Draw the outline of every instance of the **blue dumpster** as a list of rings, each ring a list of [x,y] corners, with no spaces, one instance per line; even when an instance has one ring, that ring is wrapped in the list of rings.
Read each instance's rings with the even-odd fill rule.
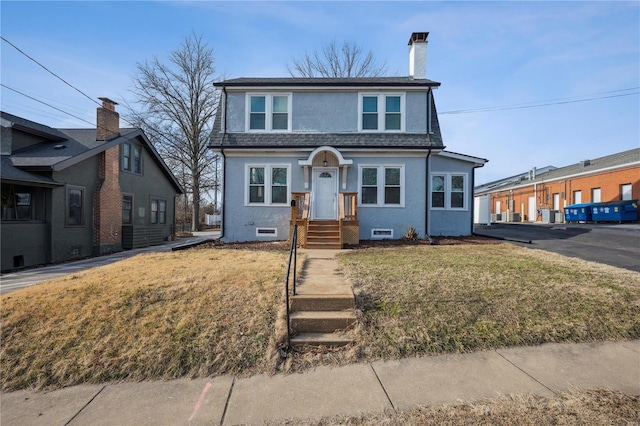
[[[592,220],[592,205],[595,203],[583,203],[581,204],[576,204],[568,206],[564,208],[565,222],[586,222]]]
[[[627,221],[638,221],[638,200],[628,200],[624,201],[621,201],[605,203],[599,203],[592,206],[592,220],[595,222],[617,222],[619,223]]]

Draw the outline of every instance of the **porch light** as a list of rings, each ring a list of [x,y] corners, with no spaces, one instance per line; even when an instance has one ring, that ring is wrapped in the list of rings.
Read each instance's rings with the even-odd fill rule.
[[[326,151],[324,151],[324,154],[323,167],[327,167],[328,163],[326,159]]]

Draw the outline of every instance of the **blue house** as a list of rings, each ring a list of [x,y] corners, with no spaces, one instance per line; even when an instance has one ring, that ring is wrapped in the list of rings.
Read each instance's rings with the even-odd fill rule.
[[[412,227],[419,237],[470,235],[472,231],[474,169],[483,166],[488,160],[445,150],[442,139],[433,93],[441,84],[426,78],[427,32],[412,34],[409,41],[409,76],[364,78],[235,78],[216,83],[222,94],[210,146],[224,161],[222,239],[226,241],[287,240],[294,224],[299,223],[299,239],[305,247],[342,247],[371,239],[400,238]]]

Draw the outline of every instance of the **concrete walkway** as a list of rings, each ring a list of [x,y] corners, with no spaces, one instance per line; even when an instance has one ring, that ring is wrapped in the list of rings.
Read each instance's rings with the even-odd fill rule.
[[[302,374],[266,376],[262,375],[247,378],[221,377],[206,379],[75,386],[51,392],[21,391],[1,394],[0,421],[1,425],[135,425],[260,424],[265,421],[316,418],[337,415],[356,415],[388,409],[407,410],[419,406],[456,403],[513,394],[534,394],[546,396],[574,387],[610,389],[636,395],[640,394],[640,340],[590,344],[546,344],[535,347],[514,348],[468,354],[405,359],[397,361],[356,364],[338,368],[320,367]]]
[[[191,237],[180,238],[175,241],[168,241],[158,245],[151,246],[135,249],[122,251],[106,255],[94,257],[73,261],[33,268],[29,268],[21,271],[3,274],[0,277],[0,294],[4,294],[46,281],[95,267],[109,264],[132,257],[138,254],[144,253],[174,251],[186,249],[206,242],[215,240],[219,238],[219,231],[206,231],[202,232],[194,232]]]

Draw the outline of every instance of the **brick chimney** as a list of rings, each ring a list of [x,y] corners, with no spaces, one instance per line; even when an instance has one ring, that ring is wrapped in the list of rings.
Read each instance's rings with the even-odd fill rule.
[[[107,140],[119,134],[119,114],[115,110],[116,102],[105,97],[101,97],[102,105],[101,107],[97,108],[97,117],[96,140]]]
[[[413,32],[408,43],[409,47],[409,75],[415,79],[426,79],[427,55],[427,42],[428,32]]]
[[[122,194],[119,181],[120,161],[120,143],[107,149],[98,155],[98,180],[94,195],[93,218],[93,240],[94,254],[99,255],[122,250]],[[102,106],[97,109],[97,117],[96,140],[105,141],[113,138],[119,135],[119,114],[114,110],[117,103],[107,98],[99,98],[102,102]]]

